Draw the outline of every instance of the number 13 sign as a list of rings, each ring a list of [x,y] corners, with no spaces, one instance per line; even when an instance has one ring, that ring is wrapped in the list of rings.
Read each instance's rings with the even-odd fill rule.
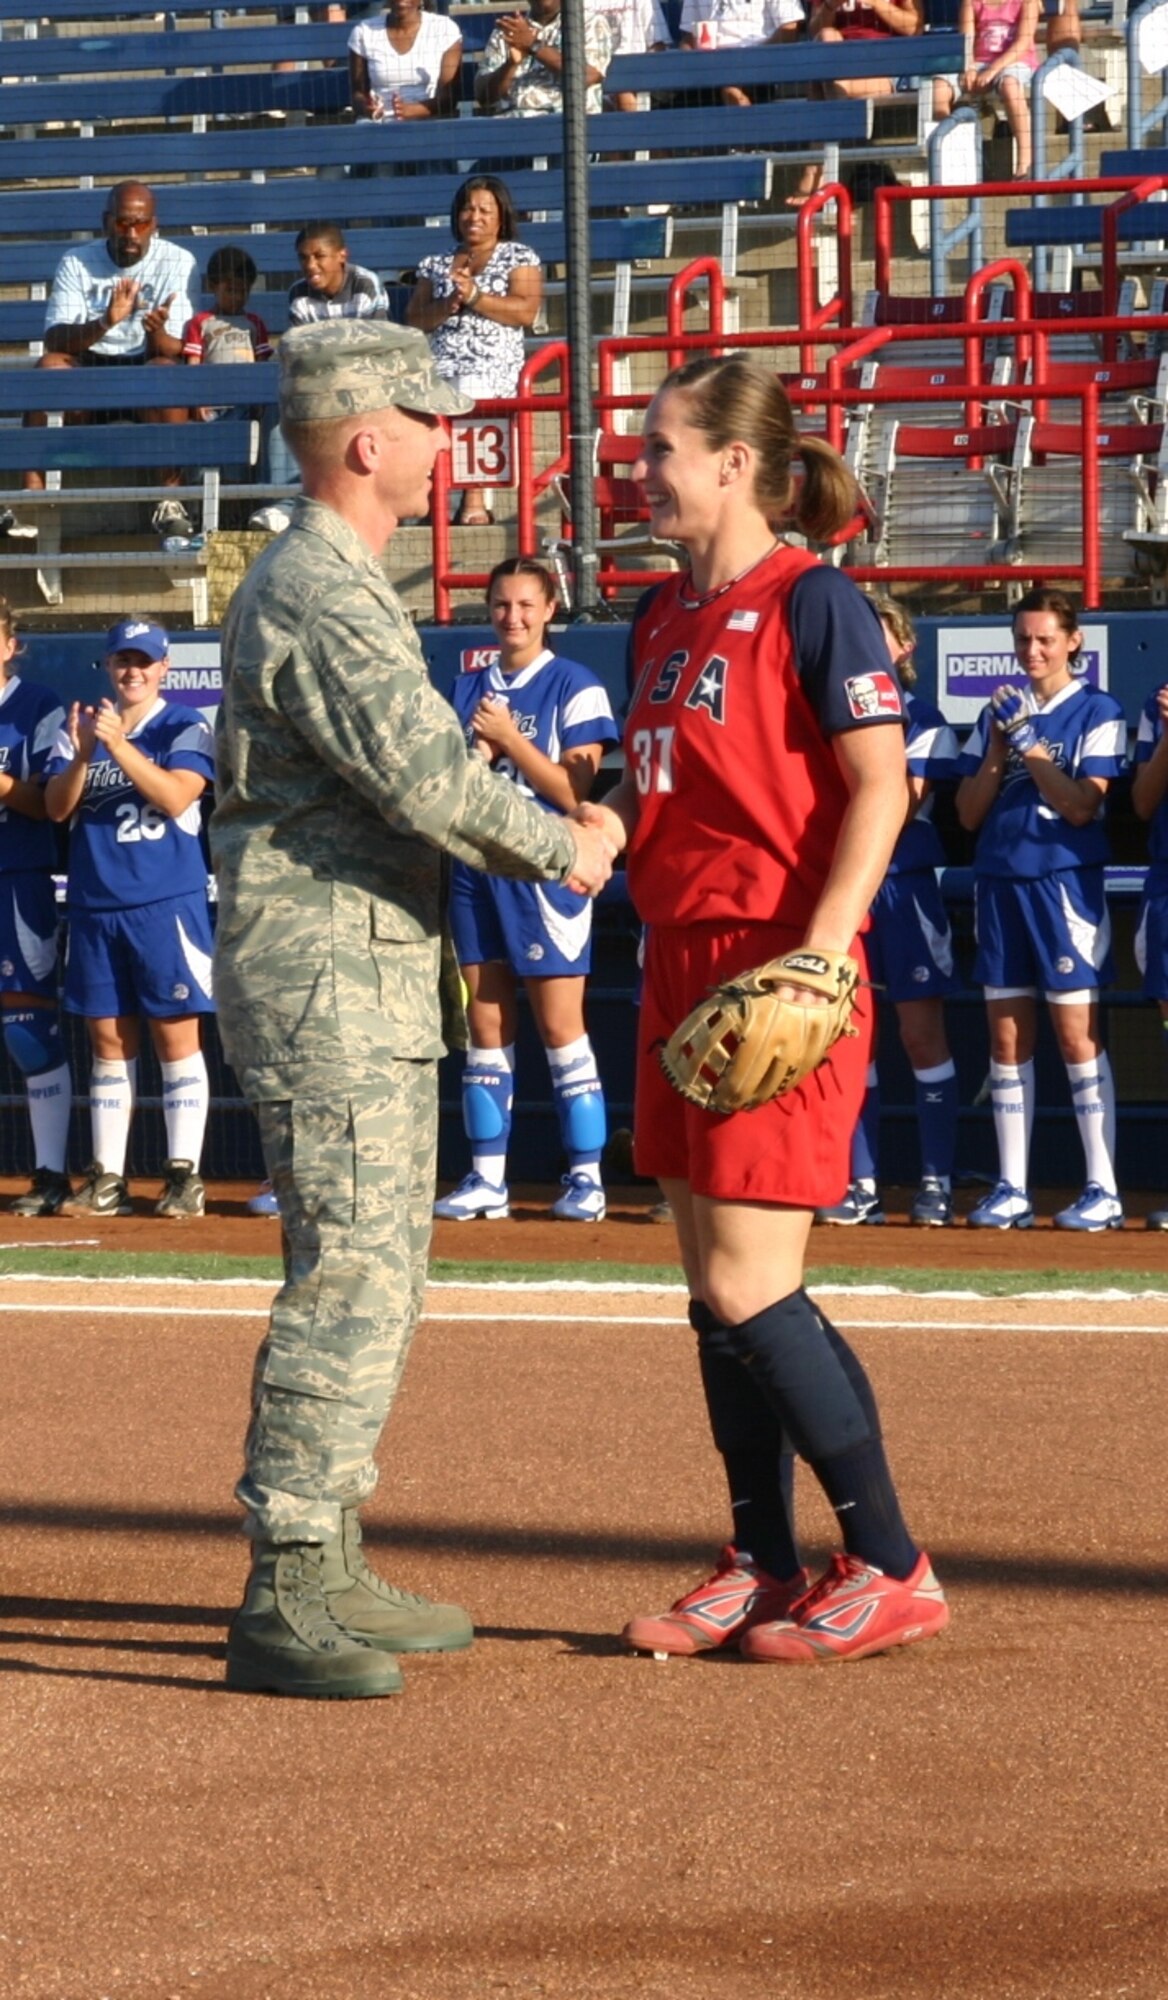
[[[451,480],[454,487],[509,487],[515,484],[511,426],[507,419],[460,417],[451,420]]]

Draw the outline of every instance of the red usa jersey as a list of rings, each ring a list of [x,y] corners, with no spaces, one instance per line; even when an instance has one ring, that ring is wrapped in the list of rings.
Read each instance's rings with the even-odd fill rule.
[[[800,930],[810,919],[828,874],[849,794],[830,739],[849,729],[903,722],[903,701],[876,613],[850,580],[806,552],[782,545],[738,581],[699,599],[687,575],[670,579],[643,601],[631,634],[633,691],[624,737],[627,764],[638,789],[639,815],[628,853],[628,888],[641,918],[651,924],[782,922]]]

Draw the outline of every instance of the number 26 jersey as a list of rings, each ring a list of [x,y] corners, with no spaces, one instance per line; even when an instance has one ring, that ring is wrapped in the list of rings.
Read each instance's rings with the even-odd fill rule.
[[[68,903],[71,908],[102,910],[130,908],[207,890],[207,866],[202,844],[200,800],[173,819],[147,802],[103,746],[98,743],[87,771],[85,789],[69,825]],[[162,769],[194,771],[214,782],[213,738],[205,721],[196,710],[160,700],[127,738],[141,753]],[[48,777],[72,765],[74,752],[67,732],[62,729],[48,763]]]

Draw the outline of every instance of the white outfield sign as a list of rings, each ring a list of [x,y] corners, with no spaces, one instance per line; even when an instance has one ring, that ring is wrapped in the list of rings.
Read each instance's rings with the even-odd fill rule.
[[[454,487],[510,487],[516,485],[515,464],[511,423],[506,418],[454,417],[450,422],[451,450],[451,480]]]
[[[997,686],[1007,681],[1025,687],[1027,680],[1016,659],[1007,624],[992,626],[937,626],[937,702],[948,720],[957,725],[973,723]],[[1089,684],[1106,689],[1108,685],[1108,633],[1107,626],[1084,621],[1082,659]]]

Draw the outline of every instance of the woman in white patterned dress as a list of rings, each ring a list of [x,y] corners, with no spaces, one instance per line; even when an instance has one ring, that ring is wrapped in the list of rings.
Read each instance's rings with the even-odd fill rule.
[[[407,309],[407,322],[428,334],[437,373],[474,398],[504,398],[515,394],[524,359],[524,335],[536,322],[542,298],[542,268],[537,252],[515,240],[518,222],[514,203],[504,182],[494,175],[474,175],[461,185],[450,214],[457,247],[422,259]],[[487,525],[493,520],[483,489],[466,488],[458,521],[465,526]]]

